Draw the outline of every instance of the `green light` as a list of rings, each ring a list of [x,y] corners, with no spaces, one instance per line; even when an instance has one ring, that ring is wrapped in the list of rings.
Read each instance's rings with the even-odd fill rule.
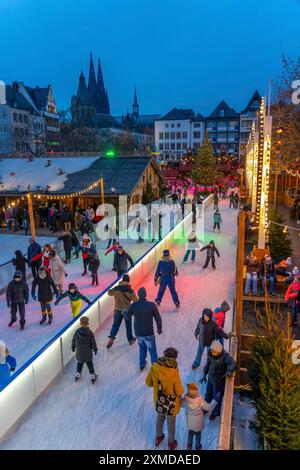
[[[107,157],[114,157],[115,155],[115,151],[110,149],[111,150],[107,150],[105,154]]]

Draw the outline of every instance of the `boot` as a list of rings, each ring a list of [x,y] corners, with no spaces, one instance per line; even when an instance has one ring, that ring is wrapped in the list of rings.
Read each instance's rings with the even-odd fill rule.
[[[46,314],[42,314],[42,320],[40,321],[40,325],[41,325],[46,322],[47,318]]]
[[[11,320],[9,324],[8,323],[8,327],[10,327],[16,322]]]
[[[115,339],[111,337],[110,337],[107,345],[106,348],[109,349],[111,348],[113,344]]]
[[[53,320],[53,316],[51,311],[49,311],[48,314],[48,324],[51,324]]]
[[[136,342],[136,337],[133,337],[131,341],[129,341],[129,345],[131,346],[132,345]]]
[[[168,449],[170,450],[174,450],[176,449],[178,444],[176,440],[175,440],[171,443],[172,442],[168,442]]]
[[[94,385],[96,381],[98,376],[96,375],[98,374],[93,373],[95,374],[91,374],[90,376],[92,385],[93,383]]]
[[[20,330],[24,330],[25,324],[20,324]]]
[[[160,446],[163,441],[165,436],[164,435],[163,433],[161,436],[157,436],[155,440],[155,445],[156,447]]]

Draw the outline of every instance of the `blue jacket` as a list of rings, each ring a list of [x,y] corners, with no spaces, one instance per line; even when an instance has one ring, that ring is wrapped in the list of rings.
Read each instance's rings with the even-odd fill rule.
[[[159,261],[155,275],[155,281],[156,281],[160,278],[161,283],[165,282],[169,283],[170,282],[174,282],[174,276],[178,276],[178,271],[176,266],[174,260],[171,259],[167,260],[163,258],[163,259]]]
[[[214,223],[218,223],[222,222],[221,215],[220,213],[214,213],[213,216],[213,221]]]
[[[9,383],[10,379],[10,372],[15,370],[17,364],[15,358],[9,355],[6,358],[6,363],[4,364],[0,364],[0,390],[2,389]]]
[[[31,260],[42,252],[41,247],[37,242],[36,242],[29,244],[27,251],[27,257],[28,261],[32,261]]]

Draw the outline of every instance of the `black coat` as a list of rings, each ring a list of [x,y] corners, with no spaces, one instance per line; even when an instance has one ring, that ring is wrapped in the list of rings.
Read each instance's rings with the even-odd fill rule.
[[[124,253],[120,254],[117,251],[115,254],[114,259],[114,263],[113,267],[118,271],[116,272],[123,272],[127,271],[128,267],[128,260],[132,268],[134,265],[134,263],[132,259],[129,254],[124,251],[122,252]]]
[[[206,245],[199,251],[203,251],[206,250],[206,253],[208,257],[215,257],[215,252],[219,258],[220,256],[219,252],[215,245],[211,246],[212,245]]]
[[[75,331],[72,341],[72,350],[76,352],[76,360],[81,363],[91,362],[93,357],[92,352],[97,352],[98,349],[93,332],[87,327],[82,327]]]
[[[26,267],[27,259],[23,256],[21,252],[19,251],[15,258],[12,259],[12,263],[16,268],[17,271],[21,271],[23,273],[24,279],[25,277],[26,271]]]
[[[28,286],[25,280],[22,280],[18,281],[12,280],[8,285],[6,292],[6,296],[7,302],[14,303],[26,303],[28,302],[29,292]]]
[[[131,304],[129,308],[126,316],[129,318],[134,317],[134,327],[135,335],[144,337],[154,335],[153,322],[155,320],[157,327],[157,331],[160,332],[162,331],[162,322],[160,314],[156,305],[154,302],[147,301],[146,299],[139,299],[139,300]]]
[[[58,240],[61,240],[63,242],[64,250],[72,250],[73,245],[72,242],[72,236],[70,235],[63,235],[59,237]]]
[[[52,301],[53,299],[53,292],[57,295],[58,295],[58,291],[53,279],[52,278],[48,273],[44,279],[40,279],[39,275],[36,276],[32,284],[32,292],[31,290],[32,295],[36,295],[35,294],[36,287],[38,287],[38,301],[42,303],[47,303]]]
[[[204,375],[208,375],[208,381],[212,383],[214,396],[218,389],[224,390],[226,378],[225,374],[228,372],[232,373],[237,369],[236,363],[232,357],[225,351],[223,350],[220,356],[215,356],[212,355],[211,351],[208,351],[207,362],[204,368]]]
[[[195,336],[199,337],[199,341],[201,341],[204,346],[209,347],[214,340],[222,338],[228,339],[228,335],[221,329],[218,326],[215,322],[211,319],[207,322],[204,321],[202,316],[199,321],[195,330]]]

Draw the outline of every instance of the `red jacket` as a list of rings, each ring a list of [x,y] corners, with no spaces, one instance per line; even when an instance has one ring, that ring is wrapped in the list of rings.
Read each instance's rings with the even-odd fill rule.
[[[288,302],[290,300],[294,301],[295,298],[296,300],[300,289],[300,282],[298,282],[296,283],[295,281],[291,283],[287,290],[285,294],[285,300]],[[297,303],[300,303],[298,300]]]
[[[223,330],[226,317],[225,311],[221,310],[219,307],[215,309],[213,313],[213,319],[217,324],[219,328]]]

